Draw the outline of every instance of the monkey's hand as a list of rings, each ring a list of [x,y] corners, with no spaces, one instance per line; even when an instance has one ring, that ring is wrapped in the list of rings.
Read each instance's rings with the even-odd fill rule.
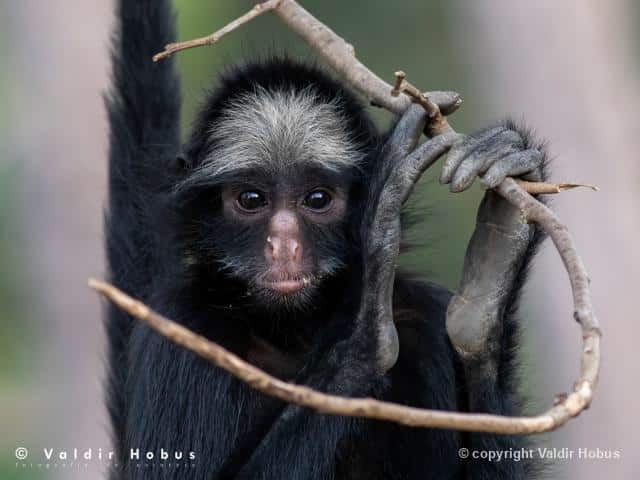
[[[412,105],[401,119],[383,148],[370,185],[370,196],[362,230],[364,275],[363,280],[363,291],[353,339],[356,345],[364,339],[372,339],[377,345],[367,351],[376,351],[375,368],[380,373],[384,373],[395,364],[399,349],[397,333],[393,322],[392,299],[396,265],[400,242],[400,216],[402,207],[422,173],[436,160],[449,149],[460,136],[454,133],[444,134],[431,139],[416,148],[417,143],[427,120],[426,112],[420,105]],[[366,359],[366,349],[362,348],[365,361],[371,362],[371,358]]]
[[[466,366],[473,369],[468,377],[479,380],[488,376],[495,378],[500,356],[504,316],[510,309],[509,302],[514,300],[517,295],[518,276],[526,268],[525,257],[534,241],[535,226],[526,223],[517,209],[492,190],[487,190],[478,211],[476,227],[466,252],[461,283],[457,293],[449,304],[447,315],[447,330],[453,345],[463,358]],[[529,133],[509,122],[466,137],[451,147],[440,178],[441,183],[449,183],[451,191],[458,192],[467,189],[478,176],[489,189],[500,184],[506,176],[519,177],[535,181],[545,181],[545,157],[541,146],[533,143]]]

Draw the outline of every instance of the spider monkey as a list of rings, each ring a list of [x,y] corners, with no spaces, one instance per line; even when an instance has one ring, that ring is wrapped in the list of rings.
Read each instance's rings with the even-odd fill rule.
[[[466,257],[461,285],[456,296],[440,287],[397,272],[393,286],[393,310],[397,344],[390,361],[380,367],[371,338],[353,329],[357,307],[370,287],[362,276],[371,261],[363,252],[366,218],[380,199],[371,190],[388,172],[379,171],[387,159],[430,148],[432,140],[416,146],[426,119],[420,107],[411,107],[388,133],[378,133],[361,102],[345,86],[316,67],[281,58],[235,66],[222,75],[214,92],[205,99],[186,144],[179,144],[180,86],[172,60],[152,64],[151,55],[174,38],[174,18],[169,0],[118,0],[112,59],[112,86],[106,102],[110,121],[109,196],[106,220],[106,246],[111,281],[164,315],[213,340],[278,377],[330,393],[354,397],[368,396],[421,408],[511,415],[518,413],[519,398],[514,379],[518,339],[517,302],[526,271],[541,236],[534,227],[522,222],[517,211],[490,190],[509,175],[537,180],[545,179],[545,152],[525,129],[508,122],[450,140],[437,154],[448,154],[440,180],[456,192],[467,189],[479,176],[487,188]],[[536,462],[494,461],[459,457],[459,448],[473,451],[518,449],[527,443],[520,437],[409,427],[379,421],[324,415],[265,396],[188,351],[174,345],[119,310],[110,307],[106,324],[109,342],[107,403],[119,463],[110,472],[111,479],[511,479],[532,478]],[[487,296],[486,309],[467,312],[464,323],[447,317],[449,302],[461,304],[475,295]],[[158,460],[145,463],[144,453],[171,454],[170,465]]]

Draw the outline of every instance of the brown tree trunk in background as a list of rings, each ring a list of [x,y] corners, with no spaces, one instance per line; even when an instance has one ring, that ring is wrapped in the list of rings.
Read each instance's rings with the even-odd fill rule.
[[[44,461],[41,448],[70,449],[109,449],[102,395],[103,330],[98,298],[86,288],[86,277],[103,274],[102,206],[105,200],[106,144],[106,121],[100,93],[106,87],[108,43],[112,4],[109,0],[89,1],[44,2],[39,0],[20,0],[3,9],[11,18],[5,19],[10,31],[6,32],[9,72],[15,109],[7,118],[14,151],[24,165],[25,181],[21,209],[25,216],[25,236],[30,285],[34,300],[42,350],[34,351],[34,388],[22,404],[15,405],[16,422],[7,441],[25,442],[32,452],[30,461]],[[67,479],[102,479],[104,467],[98,460],[91,460],[87,469],[58,469],[57,477]]]
[[[558,462],[558,470],[568,478],[594,479],[607,478],[636,478],[640,472],[640,459],[634,450],[640,443],[640,427],[636,400],[640,392],[637,382],[639,366],[629,359],[636,350],[640,327],[636,304],[640,282],[640,250],[637,245],[640,237],[640,174],[639,83],[637,53],[632,42],[634,12],[632,1],[618,0],[604,2],[568,0],[547,0],[539,2],[504,0],[461,2],[455,17],[455,30],[469,33],[460,37],[458,48],[465,51],[470,75],[480,81],[478,90],[461,94],[487,96],[488,116],[494,118],[506,114],[525,119],[543,137],[550,141],[550,151],[555,159],[551,180],[567,179],[600,185],[602,191],[596,194],[585,191],[562,194],[552,202],[571,230],[591,274],[595,307],[604,331],[601,381],[591,408],[578,419],[549,437],[550,445],[557,447],[621,450],[622,458],[618,460],[571,460]],[[572,320],[569,288],[554,248],[547,247],[541,255],[526,297],[527,325],[534,342],[535,376],[547,392],[544,400],[568,388],[578,369],[579,330]],[[535,332],[554,331],[554,337],[540,338]]]

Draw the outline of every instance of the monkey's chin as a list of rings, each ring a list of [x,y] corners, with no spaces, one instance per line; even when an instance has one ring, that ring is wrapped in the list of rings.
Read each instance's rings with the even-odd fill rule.
[[[258,298],[262,298],[264,305],[272,309],[296,310],[299,308],[305,308],[313,298],[316,290],[316,285],[309,281],[302,278],[294,279],[261,281],[255,284],[254,295]]]

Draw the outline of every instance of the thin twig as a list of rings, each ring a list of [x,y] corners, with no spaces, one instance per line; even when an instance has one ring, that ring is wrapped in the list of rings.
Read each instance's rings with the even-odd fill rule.
[[[153,56],[153,61],[155,62],[169,57],[173,54],[180,51],[197,47],[214,44],[227,34],[231,32],[265,12],[273,10],[277,7],[281,0],[269,0],[262,3],[257,4],[245,14],[226,25],[226,26],[207,36],[187,41],[167,44],[163,51]]]
[[[395,74],[395,82],[391,94],[392,96],[396,97],[403,93],[409,95],[413,100],[424,108],[429,118],[432,119],[438,114],[439,110],[437,106],[429,100],[427,96],[413,85],[406,81],[406,75],[404,71],[397,71]]]
[[[508,178],[495,189],[498,193],[521,210],[527,220],[536,222],[549,234],[563,261],[572,286],[574,305],[574,318],[581,324],[583,340],[579,381],[575,381],[573,393],[558,395],[551,410],[534,417],[511,417],[418,409],[371,399],[351,399],[322,394],[304,387],[283,382],[246,363],[221,347],[152,312],[148,307],[131,299],[107,284],[93,281],[92,286],[130,313],[141,319],[173,341],[200,354],[261,391],[287,401],[309,407],[325,413],[390,420],[404,425],[499,433],[521,434],[550,431],[567,422],[589,406],[598,378],[600,363],[600,342],[601,334],[591,301],[588,276],[567,229],[552,211],[527,193],[555,193],[571,188],[576,184],[545,184],[537,187]],[[454,132],[438,107],[416,88],[407,82],[402,72],[396,75],[395,86],[389,85],[372,72],[355,57],[354,48],[293,0],[271,0],[258,5],[244,16],[208,37],[175,45],[155,57],[156,60],[183,49],[209,44],[265,11],[265,5],[276,14],[314,50],[353,88],[367,98],[369,102],[397,114],[403,113],[413,101],[420,101],[430,114],[430,136]]]
[[[516,182],[523,190],[532,195],[543,194],[555,194],[560,193],[577,188],[587,188],[596,191],[600,191],[597,186],[588,184],[568,183],[533,182],[521,180],[516,180]]]

